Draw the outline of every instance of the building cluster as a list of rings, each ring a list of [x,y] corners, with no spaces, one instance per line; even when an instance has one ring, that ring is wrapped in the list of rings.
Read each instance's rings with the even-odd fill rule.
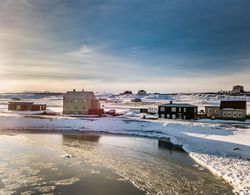
[[[136,95],[140,96],[144,96],[148,94],[147,93],[146,91],[141,89],[141,90],[138,91]],[[133,95],[133,92],[129,90],[128,90],[124,91],[125,92],[118,94],[121,95]]]
[[[220,94],[229,95],[237,96],[242,95],[250,96],[250,92],[249,91],[245,91],[244,86],[240,85],[236,85],[234,86],[233,86],[232,90],[226,91],[220,90],[222,91],[217,92]]]
[[[220,106],[206,106],[205,109],[205,113],[207,118],[216,119],[230,119],[239,120],[245,120],[247,115],[247,106],[246,101],[242,101],[238,100],[240,101],[221,101]]]
[[[153,114],[158,112],[158,117],[165,119],[181,119],[186,120],[202,118],[216,119],[233,120],[245,120],[247,117],[247,104],[245,100],[235,100],[225,101],[221,101],[219,106],[205,106],[205,113],[198,113],[198,106],[190,104],[178,103],[173,103],[171,100],[168,104],[164,104],[150,108],[141,108],[139,112],[144,113]],[[64,94],[63,99],[63,114],[95,115],[102,115],[104,112],[101,106],[99,101],[95,95],[92,91],[76,91],[74,88],[72,91],[68,91]],[[32,102],[24,102],[18,99],[12,99],[8,104],[8,110],[13,111],[45,111],[47,108],[46,104],[35,104]],[[240,86],[235,86],[233,90],[238,93],[244,89]],[[145,95],[147,91],[139,90],[137,94],[140,95]],[[141,99],[135,98],[132,102],[141,102]],[[131,94],[131,91],[126,91],[122,94]]]
[[[247,114],[247,106],[246,101],[239,100],[237,100],[232,101],[221,101],[220,106],[205,106],[205,116],[202,117],[213,119],[234,120],[246,120]],[[198,106],[192,105],[193,104],[188,104],[172,103],[172,101],[169,102],[171,103],[161,105],[159,106],[158,111],[159,118],[170,119],[185,119],[183,120],[196,119],[200,117],[198,113]]]
[[[96,99],[96,97],[92,91],[87,91],[81,90],[83,91],[77,91],[74,89],[73,91],[69,91],[64,94],[63,99],[63,114],[70,114],[91,115],[99,115],[103,114],[103,110],[100,105],[99,100]],[[17,100],[13,101],[13,100],[8,103],[8,110],[11,111],[45,111],[47,108],[46,104],[35,104],[32,102],[26,102],[17,99]]]

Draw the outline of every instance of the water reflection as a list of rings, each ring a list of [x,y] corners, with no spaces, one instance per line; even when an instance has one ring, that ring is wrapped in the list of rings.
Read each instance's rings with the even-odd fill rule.
[[[86,148],[81,147],[80,150],[76,150],[77,148],[67,146],[67,142],[73,145],[83,146],[88,143],[97,143],[101,136],[83,135],[75,134],[77,135],[41,134],[13,134],[13,136],[5,135],[0,135],[0,194],[61,194],[65,195],[70,194],[79,195],[83,194],[94,195],[99,194],[110,195],[108,194],[124,195],[128,194],[135,195],[144,195],[145,193],[135,187],[132,183],[125,181],[118,175],[112,172],[108,169],[104,167],[94,166],[83,158],[81,155],[81,151],[88,148],[88,144]],[[70,158],[64,158],[63,155],[66,151],[74,155]],[[66,145],[61,144],[66,142]]]
[[[227,184],[207,171],[201,171],[197,168],[193,166],[195,162],[185,153],[160,147],[158,139],[153,139],[123,136],[79,133],[65,134],[20,134],[16,133],[15,136],[0,135],[0,195],[2,193],[13,191],[20,194],[21,192],[30,191],[37,193],[42,193],[81,194],[85,193],[90,195],[95,194],[114,194],[118,195],[127,194],[144,194],[143,190],[151,194],[156,194],[161,191],[165,194],[232,194],[231,187]],[[69,158],[64,158],[65,154],[69,154]],[[17,183],[17,177],[20,184]],[[134,187],[137,186],[140,190]]]
[[[93,134],[64,134],[63,137],[63,143],[66,143],[64,142],[68,143],[70,141],[88,142],[94,142],[98,143],[101,137],[101,135]]]

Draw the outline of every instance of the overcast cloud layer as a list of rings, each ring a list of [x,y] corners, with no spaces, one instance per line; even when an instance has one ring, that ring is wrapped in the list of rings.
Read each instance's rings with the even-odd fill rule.
[[[137,0],[108,0],[102,1],[96,0],[0,0],[0,91],[44,90],[59,91],[83,87],[99,91],[111,91],[116,92],[127,89],[136,90],[141,88],[151,91],[169,92],[174,91],[214,91],[222,89],[229,90],[235,84],[243,84],[250,91],[250,1],[244,0],[212,0],[206,1],[194,0],[190,1],[172,0],[157,0],[153,1]]]

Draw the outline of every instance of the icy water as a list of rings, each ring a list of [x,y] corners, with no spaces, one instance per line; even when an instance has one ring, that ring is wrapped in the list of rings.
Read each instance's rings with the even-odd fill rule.
[[[158,140],[153,139],[112,135],[97,134],[65,133],[58,134],[36,133],[32,133],[0,132],[0,194],[64,194],[109,195],[116,195],[167,194],[232,194],[232,188],[222,180],[214,176],[209,172],[196,165],[194,161],[185,153],[162,148],[158,146]]]

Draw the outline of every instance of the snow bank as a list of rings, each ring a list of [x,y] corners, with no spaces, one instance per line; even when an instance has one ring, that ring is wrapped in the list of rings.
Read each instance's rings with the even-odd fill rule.
[[[125,114],[126,118],[99,118],[85,119],[62,116],[59,117],[53,116],[39,118],[24,117],[21,113],[7,112],[7,101],[13,97],[18,97],[38,103],[46,103],[51,111],[62,112],[62,94],[55,94],[50,95],[39,94],[0,94],[0,129],[24,129],[59,130],[102,131],[114,133],[152,137],[160,138],[165,137],[170,137],[173,142],[177,144],[183,144],[184,149],[198,162],[209,169],[215,174],[222,177],[234,186],[235,191],[241,194],[250,194],[250,122],[220,121],[202,120],[194,122],[190,122],[173,120],[164,120],[160,119],[156,121],[138,120],[140,114],[135,112],[139,107],[133,104],[127,104],[133,99],[137,97],[136,95],[128,95],[118,96],[110,94],[98,94],[101,98],[105,98],[109,101],[104,103],[106,109],[115,109],[117,112]],[[230,96],[209,94],[177,95],[164,95],[152,94],[146,96],[140,97],[147,107],[172,100],[173,101],[198,105],[202,109],[207,105],[218,105],[221,100],[228,99],[247,99],[248,113],[250,113],[250,97],[240,96]]]
[[[0,129],[23,129],[58,130],[102,131],[106,132],[133,135],[162,138],[163,137],[170,137],[172,141],[178,144],[184,144],[184,149],[189,152],[191,157],[195,159],[199,163],[209,168],[212,172],[230,182],[236,191],[241,194],[250,194],[250,141],[250,131],[249,126],[241,129],[239,128],[203,122],[189,122],[170,120],[160,120],[156,122],[141,120],[137,120],[126,118],[114,118],[110,117],[104,118],[95,118],[87,119],[81,118],[61,117],[39,118],[30,118],[18,116],[0,116]]]

